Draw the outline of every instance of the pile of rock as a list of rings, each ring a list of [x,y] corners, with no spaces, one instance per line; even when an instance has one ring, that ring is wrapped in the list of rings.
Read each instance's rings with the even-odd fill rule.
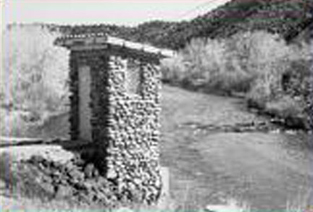
[[[64,200],[78,204],[91,204],[98,203],[107,207],[113,207],[119,203],[120,197],[116,191],[116,187],[101,174],[94,164],[83,159],[77,154],[68,161],[52,160],[49,158],[39,154],[35,154],[28,158],[18,159],[8,152],[3,152],[0,157],[0,165],[1,173],[0,177],[5,183],[6,187],[10,193],[30,198],[38,198],[44,201],[59,200]]]

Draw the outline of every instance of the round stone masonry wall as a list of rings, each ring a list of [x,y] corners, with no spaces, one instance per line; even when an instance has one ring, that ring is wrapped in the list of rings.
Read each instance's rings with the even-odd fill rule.
[[[128,94],[125,88],[125,80],[127,68],[127,62],[120,57],[111,57],[108,73],[109,99],[109,117],[108,136],[109,140],[108,147],[108,178],[115,181],[118,186],[119,191],[123,198],[146,202],[154,202],[159,198],[161,191],[161,180],[159,166],[159,150],[158,146],[159,138],[159,115],[160,111],[159,98],[159,92],[160,82],[158,69],[147,63],[139,62],[138,71],[142,71],[141,90],[138,94]]]

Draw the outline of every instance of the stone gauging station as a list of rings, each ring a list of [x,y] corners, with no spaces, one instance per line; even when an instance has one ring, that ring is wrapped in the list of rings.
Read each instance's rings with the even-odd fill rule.
[[[162,189],[159,161],[159,149],[158,145],[160,134],[159,130],[160,104],[160,71],[158,67],[160,58],[171,57],[174,53],[169,50],[162,50],[153,47],[116,38],[102,34],[85,34],[71,35],[58,38],[55,42],[56,45],[68,48],[70,52],[70,89],[71,93],[70,100],[71,109],[70,114],[70,132],[72,140],[83,140],[92,143],[101,154],[100,159],[108,179],[116,184],[120,194],[126,196],[135,193],[146,202],[153,202],[157,200]]]

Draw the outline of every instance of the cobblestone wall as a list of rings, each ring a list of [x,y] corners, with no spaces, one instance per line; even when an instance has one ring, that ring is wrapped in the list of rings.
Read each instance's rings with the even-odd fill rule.
[[[93,50],[95,51],[80,51],[72,54],[71,65],[71,92],[72,90],[71,103],[72,108],[71,117],[71,134],[73,139],[77,139],[79,122],[77,106],[79,102],[77,81],[78,77],[78,66],[82,64],[90,66],[92,83],[91,94],[92,103],[90,105],[92,109],[92,118],[91,120],[93,141],[98,148],[100,153],[100,158],[105,168],[107,178],[115,184],[121,199],[143,202],[155,202],[158,198],[161,192],[161,179],[159,171],[159,119],[160,107],[159,103],[160,73],[157,67],[145,60],[139,60],[136,58],[131,58],[124,59],[120,56],[113,56],[108,52]],[[137,71],[140,72],[140,92],[129,93],[127,89],[126,79],[127,75],[127,61],[132,61],[132,69],[136,63]]]
[[[108,178],[117,180],[119,192],[122,194],[136,199],[148,201],[155,201],[160,194],[161,182],[159,171],[159,151],[158,147],[159,135],[159,114],[160,110],[159,103],[159,90],[160,82],[158,69],[147,63],[141,63],[137,70],[142,73],[141,92],[135,94],[127,93],[125,86],[127,68],[126,65],[120,57],[111,57],[109,73],[110,104],[109,115],[109,145],[108,152],[109,156],[108,161]]]

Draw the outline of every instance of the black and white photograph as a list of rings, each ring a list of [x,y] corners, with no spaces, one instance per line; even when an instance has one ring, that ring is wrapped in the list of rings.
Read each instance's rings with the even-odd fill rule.
[[[1,11],[0,122],[0,212],[219,212],[313,212],[313,0],[0,0]]]

